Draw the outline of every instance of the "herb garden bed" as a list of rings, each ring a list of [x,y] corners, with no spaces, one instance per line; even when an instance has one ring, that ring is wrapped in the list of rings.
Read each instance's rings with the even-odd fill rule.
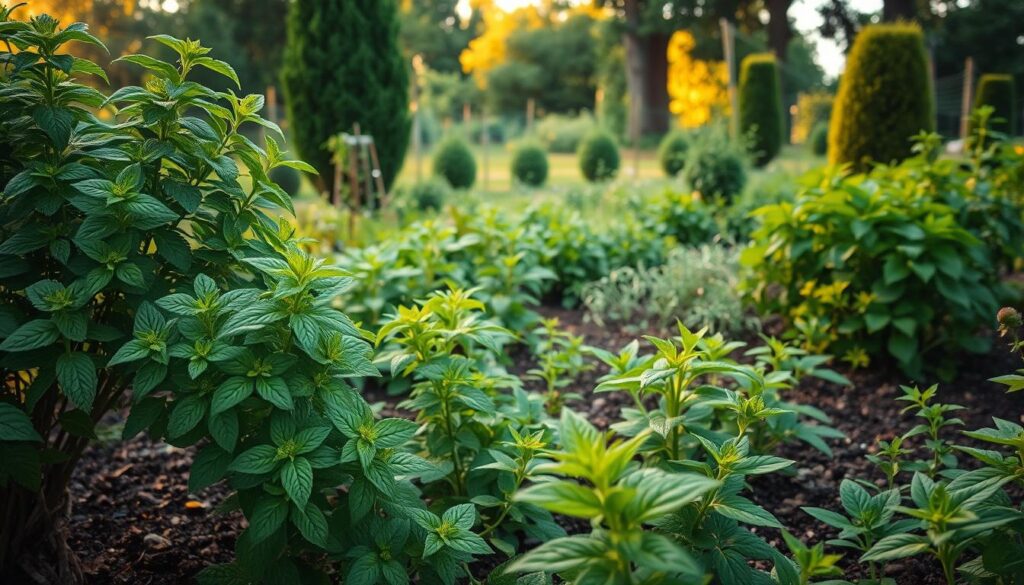
[[[209,564],[230,561],[243,520],[238,511],[223,515],[215,510],[231,491],[221,482],[192,495],[188,494],[187,479],[195,448],[180,449],[139,437],[127,442],[96,444],[88,450],[72,481],[71,546],[81,559],[90,583],[174,584],[187,581]],[[879,474],[864,456],[877,450],[876,440],[890,439],[911,426],[912,414],[901,414],[902,403],[896,401],[903,378],[896,372],[847,373],[854,385],[844,387],[810,378],[785,396],[796,403],[816,405],[832,417],[833,423],[847,438],[829,442],[835,454],[831,459],[799,442],[782,445],[777,454],[796,461],[793,473],[752,477],[751,500],[773,512],[792,534],[815,542],[836,536],[834,531],[801,510],[804,505],[837,509],[840,480],[850,477],[879,479]],[[977,357],[972,366],[962,368],[956,380],[940,385],[940,399],[965,406],[959,413],[967,428],[991,427],[991,417],[1024,412],[1024,393],[1009,394],[987,379],[1014,369],[1014,359],[997,339],[991,354]],[[597,369],[585,372],[573,387],[583,395],[567,405],[604,429],[629,399],[622,393],[591,394],[591,390],[605,369],[599,363]],[[558,317],[565,329],[585,336],[588,344],[615,350],[636,337],[618,327],[601,327],[584,322],[580,311],[544,308],[543,315]],[[900,583],[927,585],[943,583],[940,569],[931,559],[917,557],[890,564],[887,575]],[[367,393],[371,402],[383,400],[387,417],[402,413],[394,407],[398,400],[376,390]],[[533,365],[526,350],[513,353],[513,372],[522,373]],[[853,556],[841,562],[848,578],[861,578],[860,567]],[[559,516],[559,522],[570,532],[586,530],[583,521]],[[775,546],[784,546],[776,530],[754,528]]]

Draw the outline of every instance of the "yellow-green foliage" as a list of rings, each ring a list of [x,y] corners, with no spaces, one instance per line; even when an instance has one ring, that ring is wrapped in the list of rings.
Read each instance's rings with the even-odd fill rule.
[[[905,159],[911,155],[911,137],[922,131],[934,129],[934,106],[931,95],[927,61],[921,29],[915,24],[898,23],[867,26],[859,33],[847,59],[846,71],[841,80],[829,130],[829,158],[831,163],[853,163],[858,170],[864,170],[869,160],[887,163]]]
[[[749,147],[755,161],[759,166],[766,164],[777,155],[781,148],[783,136],[783,125],[780,84],[778,70],[775,58],[771,53],[749,55],[744,59],[741,66],[739,92],[740,130],[750,140]]]
[[[791,136],[793,143],[800,144],[810,140],[817,126],[821,125],[827,127],[832,111],[835,96],[829,92],[802,93],[798,95]]]
[[[1013,135],[1017,127],[1016,119],[1015,94],[1014,78],[1010,75],[993,74],[984,74],[979,80],[974,106],[976,108],[984,106],[991,106],[994,110],[990,127],[994,130]]]

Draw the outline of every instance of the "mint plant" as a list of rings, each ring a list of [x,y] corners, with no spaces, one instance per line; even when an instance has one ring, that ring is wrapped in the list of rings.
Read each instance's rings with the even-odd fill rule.
[[[580,394],[573,392],[563,392],[564,388],[573,384],[579,375],[591,368],[584,358],[589,349],[584,343],[584,338],[559,329],[559,322],[557,318],[541,320],[541,325],[532,332],[535,339],[532,350],[537,360],[537,366],[527,371],[527,376],[544,382],[545,406],[548,413],[553,416],[557,416],[567,400],[579,398]]]
[[[78,582],[82,577],[60,538],[67,482],[99,419],[115,409],[129,408],[124,437],[144,432],[178,446],[199,445],[189,480],[191,490],[225,480],[235,494],[222,507],[241,510],[249,525],[238,537],[236,561],[206,568],[198,577],[201,583],[297,582],[299,574],[321,573],[329,556],[345,575],[370,575],[368,555],[352,555],[352,538],[367,536],[377,548],[374,564],[391,584],[422,577],[453,584],[458,568],[425,551],[426,531],[400,528],[426,507],[410,481],[436,469],[407,448],[417,425],[397,419],[378,421],[350,382],[377,374],[364,334],[332,301],[354,283],[345,271],[302,251],[290,228],[270,215],[290,211],[291,200],[267,175],[281,165],[309,172],[306,164],[285,159],[272,136],[258,146],[241,132],[249,125],[277,128],[258,116],[263,98],[215,92],[189,80],[196,68],[209,69],[237,81],[229,65],[213,59],[199,42],[159,36],[153,38],[178,56],[175,64],[139,54],[122,57],[118,66],[142,66],[151,76],[145,87],[119,88],[108,97],[78,81],[80,75],[106,76],[97,65],[62,52],[69,42],[100,44],[81,23],[62,28],[48,16],[13,22],[5,9],[0,26],[3,52],[0,182],[4,187],[0,208],[0,296],[0,360],[8,377],[0,402],[0,483],[4,521],[0,574],[14,578],[23,570],[60,582]],[[95,116],[99,108],[114,114],[108,121]]]

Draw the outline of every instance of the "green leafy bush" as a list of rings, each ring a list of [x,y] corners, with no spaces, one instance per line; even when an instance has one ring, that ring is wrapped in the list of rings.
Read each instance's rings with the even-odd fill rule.
[[[577,151],[577,155],[582,174],[588,181],[593,182],[601,181],[613,178],[617,174],[620,162],[619,151],[614,139],[610,134],[604,131],[597,131],[587,136],[581,143]]]
[[[739,277],[738,253],[719,245],[708,245],[698,248],[679,248],[671,251],[664,264],[651,268],[643,266],[615,269],[607,276],[584,287],[581,297],[589,319],[602,326],[608,323],[621,324],[629,328],[663,330],[678,321],[691,328],[707,327],[711,332],[733,333],[752,330],[757,327],[758,320],[746,314],[744,300],[738,291]]]
[[[690,187],[706,198],[720,197],[729,202],[742,192],[747,180],[746,160],[743,153],[723,139],[705,137],[691,146],[683,175],[684,179]]]
[[[341,132],[352,132],[354,124],[359,124],[361,133],[374,138],[385,185],[390,189],[402,165],[409,142],[411,123],[408,104],[408,64],[399,47],[399,6],[396,0],[326,4],[317,0],[298,0],[290,3],[287,19],[287,39],[281,76],[290,127],[297,153],[319,171],[318,183],[322,191],[330,192],[334,176],[331,155],[324,147],[327,140]]]
[[[528,143],[518,146],[514,151],[511,162],[511,174],[519,183],[530,186],[540,186],[544,184],[547,178],[549,170],[549,165],[546,153],[541,146],[533,143]]]
[[[369,408],[349,386],[346,378],[377,375],[361,332],[329,301],[350,282],[344,272],[300,251],[265,211],[291,208],[291,198],[266,175],[280,165],[311,171],[304,163],[284,160],[273,138],[261,149],[239,134],[247,124],[274,125],[258,117],[263,97],[216,93],[187,79],[196,68],[207,68],[237,81],[229,65],[211,58],[197,42],[154,36],[179,57],[177,66],[142,55],[123,56],[118,62],[141,66],[153,76],[146,87],[122,87],[107,98],[75,80],[84,73],[105,77],[101,68],[59,52],[68,41],[100,43],[78,23],[61,30],[48,16],[26,22],[4,20],[0,35],[24,55],[3,79],[2,158],[3,199],[0,256],[4,302],[0,352],[5,371],[18,374],[2,399],[1,447],[6,462],[2,482],[4,532],[25,538],[5,541],[4,562],[32,556],[16,547],[58,542],[53,511],[65,509],[66,483],[98,420],[117,407],[132,406],[123,432],[125,439],[144,431],[180,447],[201,443],[189,480],[192,491],[226,478],[237,495],[230,500],[250,521],[238,540],[238,562],[204,570],[200,581],[285,579],[311,567],[297,557],[334,549],[330,535],[375,505],[409,499],[395,477],[401,473],[381,450],[360,448],[362,463],[338,455],[355,452],[355,411],[364,413],[357,424],[372,424]],[[342,496],[343,513],[322,490],[347,483],[360,500]],[[118,118],[109,122],[96,119],[93,110],[116,104]],[[58,564],[46,568],[62,583],[71,579]],[[237,160],[249,175],[243,187]]]
[[[769,53],[750,55],[744,58],[741,65],[739,88],[739,120],[740,130],[748,139],[748,146],[755,162],[759,166],[763,166],[773,159],[779,152],[783,141],[783,117],[781,92],[778,69],[774,55]]]
[[[903,160],[911,155],[911,137],[934,128],[934,107],[930,86],[928,62],[921,30],[917,24],[870,24],[858,34],[848,57],[846,70],[841,79],[829,127],[829,159],[834,164],[852,163],[857,170],[864,170],[869,161],[884,163]]]
[[[554,572],[570,583],[610,582],[619,583],[638,582],[651,575],[669,582],[703,582],[707,574],[716,573],[726,583],[774,582],[767,572],[754,567],[750,560],[766,561],[786,583],[797,583],[799,568],[743,525],[780,528],[773,515],[743,495],[747,477],[787,469],[793,462],[760,452],[762,445],[751,437],[772,435],[772,419],[794,414],[777,398],[775,386],[766,384],[766,372],[776,381],[808,373],[774,369],[767,361],[757,367],[738,364],[727,356],[743,345],[679,326],[680,335],[668,338],[646,337],[657,348],[654,355],[642,356],[635,341],[617,354],[597,350],[597,355],[612,368],[595,391],[628,393],[637,407],[623,409],[623,420],[604,433],[570,410],[563,410],[558,429],[557,449],[547,449],[534,472],[551,477],[546,481],[534,481],[516,494],[515,500],[560,514],[592,521],[592,532],[558,538],[544,543],[512,562],[511,570]],[[734,390],[721,387],[726,378],[735,384]],[[793,426],[779,436],[796,436]],[[802,428],[820,428],[814,423]]]
[[[549,114],[538,121],[535,130],[537,138],[544,144],[549,152],[567,154],[575,153],[585,138],[597,129],[597,123],[591,114],[585,112],[575,116],[556,114]]]
[[[453,189],[468,189],[474,184],[476,176],[476,164],[473,154],[465,141],[456,136],[451,136],[440,143],[436,148],[433,161],[433,167],[434,175],[444,179]]]
[[[451,191],[448,185],[444,180],[433,178],[413,185],[404,190],[407,196],[419,211],[426,211],[430,210],[437,211],[442,208],[449,196]]]
[[[823,156],[827,155],[828,147],[828,128],[827,124],[819,124],[812,132],[808,141],[812,153],[817,156]]]
[[[884,477],[885,487],[879,488],[867,478],[844,479],[840,486],[840,498],[844,513],[810,506],[802,510],[840,533],[830,544],[858,552],[872,580],[884,575],[886,563],[913,557],[930,557],[940,566],[946,583],[1012,582],[1019,574],[1019,559],[1024,550],[1019,540],[1024,527],[1020,489],[1024,484],[1019,472],[1024,466],[1024,427],[1013,421],[993,417],[994,427],[960,432],[972,441],[970,445],[956,442],[951,431],[965,423],[954,415],[962,406],[937,401],[938,387],[920,388],[903,386],[900,401],[908,403],[904,410],[913,412],[919,424],[890,440],[879,440],[877,454],[868,456]],[[1014,353],[1020,350],[1017,335],[1021,320],[1015,310],[1003,308],[999,314],[1001,319],[1011,310],[1016,323],[1000,325],[1004,334],[1014,332]],[[969,469],[959,467],[959,457],[965,455],[974,460]],[[1005,376],[992,380],[1009,384],[1010,392],[1021,389]]]
[[[988,343],[975,335],[978,324],[994,311],[1003,289],[999,279],[1003,246],[1019,251],[1024,241],[1019,214],[996,212],[1015,199],[993,188],[1003,181],[981,164],[965,167],[954,161],[940,160],[941,140],[933,134],[919,137],[919,156],[896,167],[880,167],[868,175],[843,176],[835,169],[820,171],[808,177],[808,187],[792,201],[769,205],[756,211],[763,224],[753,235],[754,245],[743,253],[744,263],[753,269],[746,286],[763,309],[787,317],[792,332],[812,351],[835,350],[853,364],[865,365],[868,356],[891,356],[909,374],[920,377],[926,364],[942,364],[947,374],[960,351],[984,351]],[[997,246],[985,247],[980,238],[1004,233]]]
[[[993,107],[993,119],[990,125],[992,129],[1010,135],[1014,135],[1017,129],[1017,105],[1014,79],[1012,75],[985,74],[980,77],[975,98],[974,107],[979,108],[985,106]]]
[[[289,167],[282,166],[272,169],[268,175],[271,180],[290,196],[294,197],[298,194],[301,183],[301,178],[298,171]]]
[[[660,165],[666,176],[673,177],[677,176],[683,169],[685,165],[690,142],[686,134],[680,131],[674,131],[665,135],[659,146],[658,155]]]

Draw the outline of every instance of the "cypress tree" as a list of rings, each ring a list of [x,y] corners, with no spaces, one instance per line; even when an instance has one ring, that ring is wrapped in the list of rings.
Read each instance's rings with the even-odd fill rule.
[[[783,137],[783,120],[781,92],[778,69],[775,58],[771,53],[749,55],[742,61],[739,87],[740,131],[750,139],[750,150],[757,166],[763,166],[775,157],[781,149]]]
[[[991,129],[1013,135],[1017,129],[1015,100],[1015,86],[1012,75],[990,74],[985,74],[980,76],[974,107],[989,106],[994,109],[990,124]],[[994,121],[998,118],[1003,121]]]
[[[886,163],[903,160],[912,154],[910,138],[920,132],[934,130],[934,106],[931,93],[928,66],[921,29],[917,24],[898,23],[866,26],[858,35],[847,59],[846,71],[841,80],[829,128],[829,157],[831,164],[852,163],[857,171],[866,169],[868,160]]]
[[[408,111],[408,72],[399,47],[398,5],[396,0],[295,0],[291,5],[288,18],[288,37],[282,74],[282,82],[287,106],[289,127],[297,154],[319,170],[318,187],[329,191],[333,181],[331,155],[323,147],[328,138],[340,132],[351,132],[354,123],[359,123],[362,133],[372,135],[376,144],[385,186],[390,188],[402,164],[409,140],[410,122]]]

